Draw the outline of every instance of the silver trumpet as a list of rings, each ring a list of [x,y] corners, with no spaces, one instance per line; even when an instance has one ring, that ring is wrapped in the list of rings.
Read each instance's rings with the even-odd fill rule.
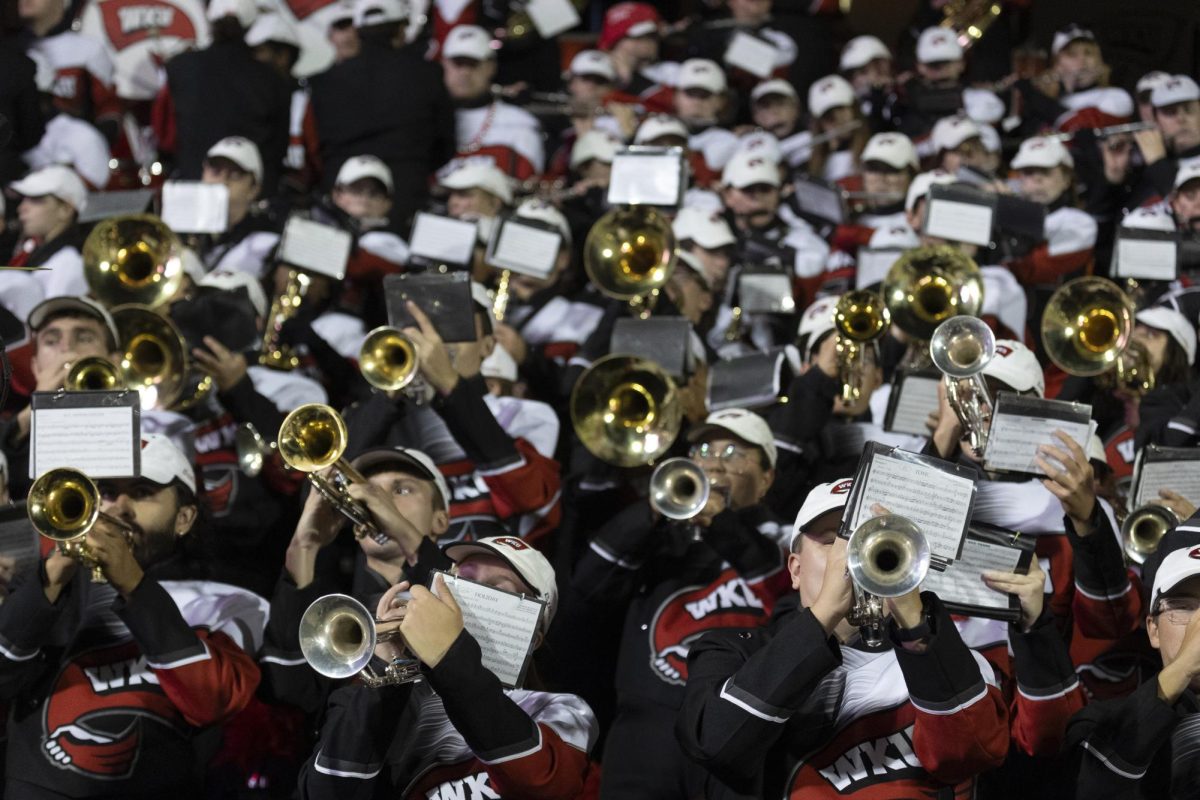
[[[299,628],[300,647],[304,658],[315,671],[329,678],[342,679],[358,675],[362,683],[371,688],[422,681],[419,662],[413,658],[398,658],[388,665],[381,676],[370,665],[377,643],[401,638],[399,627],[381,632],[377,629],[382,623],[374,618],[361,603],[352,597],[341,594],[329,594],[316,599],[303,614]]]
[[[902,516],[890,514],[872,518],[862,524],[851,534],[847,546],[847,570],[854,589],[854,603],[847,617],[848,621],[860,628],[864,642],[869,646],[878,646],[883,642],[884,608],[883,598],[901,597],[919,586],[927,574],[931,560],[931,552],[926,538],[916,524]]]
[[[940,324],[934,332],[930,342],[930,355],[934,364],[943,374],[948,400],[966,431],[969,443],[977,456],[982,456],[986,444],[990,420],[991,399],[982,375],[983,370],[995,355],[995,340],[993,332],[982,320],[971,316],[957,315]]]
[[[652,508],[664,517],[675,520],[688,520],[698,515],[706,505],[711,491],[711,484],[703,470],[694,462],[682,456],[665,460],[657,466],[651,476],[649,501]]]
[[[1147,503],[1128,513],[1121,527],[1121,536],[1125,554],[1131,563],[1142,564],[1156,550],[1163,536],[1182,522],[1173,509],[1158,503]]]

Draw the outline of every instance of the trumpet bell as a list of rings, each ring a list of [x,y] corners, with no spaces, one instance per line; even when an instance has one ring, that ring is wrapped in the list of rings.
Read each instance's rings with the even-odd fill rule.
[[[584,266],[590,280],[603,294],[621,300],[629,300],[647,295],[665,285],[669,279],[676,263],[676,241],[669,220],[651,206],[639,206],[613,208],[594,223],[587,236],[584,247]]]
[[[361,603],[352,597],[341,594],[332,594],[318,598],[305,611],[299,624],[299,639],[301,651],[305,659],[315,671],[330,678],[339,679],[352,677],[364,669],[371,660],[377,641],[374,618]]]
[[[405,334],[393,327],[381,326],[371,331],[362,344],[359,355],[359,365],[364,378],[373,386],[384,391],[397,391],[409,385],[416,377],[418,365],[415,343]]]
[[[882,285],[883,297],[894,324],[914,339],[928,341],[939,324],[956,315],[976,316],[982,308],[983,282],[979,267],[973,260],[954,247],[945,245],[914,248],[908,251],[892,265]]]
[[[657,466],[651,476],[649,500],[651,507],[666,518],[685,521],[694,517],[706,506],[711,490],[711,484],[703,470],[694,462],[686,458],[678,457],[665,460]]]
[[[995,335],[985,322],[975,317],[959,315],[945,321],[935,330],[930,342],[930,355],[934,365],[943,373],[952,378],[966,378],[981,372],[995,355]]]
[[[98,356],[91,356],[81,359],[72,365],[64,382],[64,388],[68,391],[95,391],[114,390],[122,388],[123,384],[120,372],[108,359]]]
[[[284,461],[292,468],[307,473],[317,472],[336,463],[345,451],[348,440],[348,433],[343,419],[334,409],[324,404],[313,403],[300,406],[288,414],[281,425],[277,439],[277,446]]]
[[[184,337],[167,318],[145,306],[137,305],[122,305],[111,310],[123,352],[118,367],[125,385],[140,392],[143,408],[167,409],[173,406],[180,398],[188,364]]]
[[[847,568],[855,585],[865,592],[878,597],[898,597],[915,589],[924,579],[929,567],[931,554],[927,540],[915,523],[902,516],[891,514],[873,518],[859,526],[852,534],[847,545]]]
[[[1128,345],[1132,334],[1134,311],[1133,301],[1113,282],[1104,278],[1089,276],[1068,281],[1055,291],[1044,310],[1041,323],[1043,346],[1048,357],[1065,372],[1078,376],[1095,376],[1113,369]]]
[[[1137,564],[1141,564],[1156,551],[1163,536],[1181,523],[1179,516],[1169,507],[1155,503],[1151,503],[1142,506],[1129,513],[1122,525],[1121,531],[1124,551],[1129,560]]]
[[[639,466],[651,463],[668,450],[678,434],[682,423],[682,405],[674,381],[657,363],[629,355],[611,354],[597,361],[582,375],[573,388],[570,401],[571,420],[579,439],[591,453],[605,462],[623,467]]]
[[[94,482],[82,472],[68,468],[60,468],[46,472],[33,482],[27,498],[27,513],[33,527],[40,535],[58,542],[66,542],[84,535],[95,523],[99,515],[99,492]]]
[[[148,213],[113,217],[99,222],[86,239],[82,253],[85,277],[92,295],[104,305],[136,304],[156,307],[168,301],[178,292],[183,278],[182,247],[178,238],[162,220]]]
[[[890,323],[891,315],[882,298],[878,293],[865,290],[856,290],[845,294],[840,298],[834,310],[834,322],[839,335],[856,342],[868,342],[880,337],[885,333]]]

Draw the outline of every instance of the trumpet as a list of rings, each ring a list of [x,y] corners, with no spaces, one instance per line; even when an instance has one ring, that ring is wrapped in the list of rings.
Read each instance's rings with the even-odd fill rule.
[[[1088,276],[1068,281],[1056,290],[1047,303],[1041,322],[1043,345],[1048,357],[1068,374],[1080,376],[1095,376],[1115,368],[1119,358],[1126,349],[1132,335],[1134,310],[1132,300],[1113,282],[1104,278]]]
[[[942,7],[943,19],[939,26],[956,31],[958,43],[964,51],[969,50],[986,32],[996,20],[1002,12],[1002,3],[991,0],[950,0]]]
[[[131,525],[100,510],[100,493],[95,483],[81,471],[69,468],[59,468],[48,471],[35,480],[29,491],[27,501],[27,514],[34,529],[41,535],[56,542],[60,552],[77,560],[90,569],[92,583],[107,583],[102,567],[86,543],[86,536],[100,519],[120,529],[131,546],[134,529]]]
[[[369,666],[377,643],[399,639],[401,635],[396,621],[386,622],[375,619],[358,600],[343,594],[329,594],[316,599],[305,611],[299,625],[300,648],[304,658],[315,671],[329,678],[342,679],[358,675],[363,684],[371,688],[422,681],[418,660],[409,658],[398,659],[387,665],[381,676]],[[395,626],[381,631],[383,625]]]
[[[612,208],[593,224],[587,236],[584,247],[584,266],[589,279],[604,295],[628,302],[643,317],[648,316],[659,291],[669,280],[677,261],[676,241],[670,222],[659,212],[648,205]]]
[[[88,356],[72,364],[64,381],[64,389],[68,391],[93,391],[116,390],[124,388],[125,384],[118,368],[107,359],[99,356]]]
[[[865,355],[866,345],[879,339],[885,334],[890,324],[890,313],[877,293],[865,290],[856,290],[842,295],[834,310],[834,321],[837,334],[836,346],[841,384],[841,399],[847,404],[858,400],[862,392],[863,380],[867,364]]]
[[[311,403],[296,408],[285,417],[277,435],[276,446],[284,462],[293,469],[307,473],[313,488],[353,523],[355,536],[360,539],[369,536],[379,544],[385,544],[389,539],[374,522],[366,506],[348,494],[347,485],[353,482],[365,483],[365,479],[358,471],[342,458],[348,443],[348,433],[343,419],[337,411],[325,404]],[[333,474],[329,477],[318,474],[322,470],[333,467]]]
[[[995,338],[990,328],[978,318],[959,315],[944,322],[935,330],[930,343],[930,356],[933,363],[943,374],[948,400],[967,433],[970,446],[980,457],[985,449],[990,422],[991,399],[982,375],[983,370],[995,355]]]
[[[411,384],[418,374],[418,361],[416,347],[412,339],[397,328],[382,326],[374,329],[368,334],[360,349],[358,360],[364,378],[373,386],[383,391],[397,391]]]
[[[1142,564],[1156,550],[1160,541],[1165,534],[1180,524],[1181,520],[1174,510],[1158,503],[1148,503],[1128,513],[1122,525],[1121,532],[1124,552],[1131,563]]]
[[[902,596],[917,588],[924,579],[930,566],[931,554],[927,539],[916,524],[902,516],[890,514],[873,518],[860,525],[851,535],[847,544],[847,569],[854,589],[854,603],[846,619],[860,628],[864,642],[869,646],[879,646],[883,640],[884,606],[882,599]]]
[[[666,518],[676,520],[688,520],[698,515],[707,504],[711,491],[711,483],[699,465],[687,458],[677,457],[662,461],[651,474],[649,501],[652,508]]]
[[[906,252],[890,269],[882,284],[883,297],[894,323],[912,338],[921,341],[929,341],[938,325],[955,315],[977,316],[983,306],[983,283],[979,266],[970,258],[952,246],[939,245],[915,248]]]
[[[299,365],[299,359],[282,340],[282,328],[286,322],[296,316],[303,303],[311,284],[311,277],[303,271],[292,269],[287,272],[287,282],[284,290],[273,298],[268,314],[267,322],[268,328],[263,338],[259,361],[260,365],[279,370],[295,370]]]
[[[655,362],[627,355],[611,354],[595,362],[576,382],[570,397],[570,413],[575,432],[586,449],[602,461],[621,467],[633,467],[651,463],[668,450],[680,431],[682,423],[682,404],[677,387],[671,377]]]
[[[85,241],[82,251],[84,274],[92,296],[107,307],[125,304],[135,304],[156,308],[171,300],[178,292],[183,280],[182,245],[178,238],[160,218],[146,214],[135,214],[108,218],[97,224]]]

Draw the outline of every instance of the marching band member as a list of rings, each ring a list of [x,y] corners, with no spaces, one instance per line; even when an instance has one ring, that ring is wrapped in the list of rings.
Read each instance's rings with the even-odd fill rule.
[[[627,94],[640,97],[657,88],[654,81],[642,73],[644,69],[655,64],[659,57],[659,37],[662,20],[654,6],[647,3],[625,1],[614,5],[605,12],[603,26],[597,44],[598,49],[610,54],[616,75],[616,87]]]
[[[21,198],[17,208],[21,239],[9,262],[13,266],[40,267],[45,269],[29,273],[28,279],[39,284],[45,297],[86,295],[88,290],[84,275],[81,253],[83,238],[77,219],[86,206],[87,190],[77,173],[69,167],[51,165],[33,172],[8,187]]]
[[[814,83],[808,91],[808,109],[810,117],[810,130],[814,138],[821,135],[834,136],[829,140],[812,145],[806,172],[814,177],[828,181],[837,181],[857,172],[861,153],[870,135],[857,103],[853,88],[845,79],[838,75],[829,75]],[[842,133],[837,133],[856,123],[859,127]]]
[[[236,136],[220,140],[207,150],[202,166],[201,182],[211,184],[223,184],[228,191],[227,227],[224,232],[210,239],[199,253],[210,271],[241,271],[262,278],[270,251],[278,244],[281,225],[270,213],[263,213],[261,205],[257,203],[263,192],[264,170],[262,158],[255,143],[244,137]]]

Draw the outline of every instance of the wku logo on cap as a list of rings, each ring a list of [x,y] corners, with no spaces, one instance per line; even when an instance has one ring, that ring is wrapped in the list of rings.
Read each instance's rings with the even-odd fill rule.
[[[934,36],[930,38],[930,43],[936,45],[945,44],[948,40],[946,36],[940,34]]]
[[[493,540],[495,544],[503,545],[512,549],[520,551],[529,549],[529,545],[521,539],[514,537],[501,537]]]
[[[846,479],[836,484],[831,488],[830,493],[836,495],[840,495],[849,492],[853,484],[853,479]]]
[[[1034,150],[1043,149],[1048,146],[1046,140],[1036,140],[1031,142],[1028,149]]]
[[[1010,347],[1006,345],[998,344],[995,347],[995,353],[1003,357],[1008,357],[1015,351]]]
[[[1188,554],[1188,558],[1200,560],[1200,545],[1191,549]]]

